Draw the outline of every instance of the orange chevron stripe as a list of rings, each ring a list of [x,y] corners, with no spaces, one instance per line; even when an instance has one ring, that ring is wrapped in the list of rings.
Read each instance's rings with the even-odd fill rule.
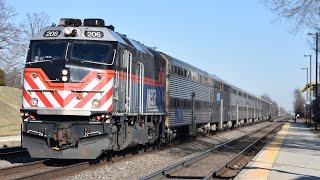
[[[75,107],[76,108],[81,108],[88,103],[88,101],[92,99],[95,95],[95,93],[90,93],[84,97]],[[102,89],[111,79],[108,78],[109,80],[107,83],[106,80],[102,80],[91,90],[102,90]],[[112,89],[108,90],[112,92]]]
[[[37,85],[30,76],[33,73],[37,73],[40,80],[44,85],[47,89],[52,89],[68,91],[69,90],[83,90],[92,80],[96,78],[96,73],[101,73],[105,78],[95,87],[91,90],[99,90],[107,84],[106,82],[108,82],[113,78],[114,74],[114,70],[93,70],[88,73],[79,83],[57,83],[49,82],[48,79],[49,79],[46,74],[45,74],[41,68],[26,68],[24,74],[24,76],[26,80],[32,89],[38,89]],[[60,105],[63,108],[67,106],[75,97],[75,93],[71,92],[70,92],[68,96],[66,98],[62,98],[62,96],[58,93],[52,93],[52,94],[55,99]],[[35,92],[41,100],[46,107],[51,108],[54,106],[51,104],[49,99],[44,96],[45,95],[40,92]],[[80,108],[87,104],[88,102],[94,95],[95,94],[91,93],[88,95],[73,108],[79,107]],[[29,95],[27,91],[23,96],[26,98]],[[110,90],[112,96],[112,87]],[[29,102],[32,98],[29,96],[30,98]]]
[[[40,92],[35,92],[43,103],[44,103],[45,106],[48,107],[52,108],[53,106],[50,102],[46,96],[44,96],[44,94]],[[39,89],[39,88],[31,78],[30,76],[26,77],[25,78],[25,79],[31,88],[35,89]]]
[[[28,92],[27,92],[25,88],[23,90],[23,96],[25,99],[27,103],[27,105],[28,103],[31,108],[30,100],[31,102],[31,97]],[[25,108],[24,106],[23,108]],[[23,107],[23,104],[22,105]]]
[[[112,91],[108,91],[101,99],[100,104],[97,108],[101,108],[109,99],[110,98],[112,97]],[[112,103],[111,105],[111,111],[112,109]],[[109,106],[108,111],[110,108]]]
[[[49,79],[46,74],[45,74],[41,68],[26,68],[24,72],[25,73],[24,77],[29,76],[34,72],[38,74],[38,77],[48,89],[67,90],[80,90],[84,88],[86,86],[95,78],[97,73],[101,73],[104,77],[112,75],[113,76],[115,71],[113,70],[93,70],[88,73],[80,82],[74,83],[56,83],[48,81]]]

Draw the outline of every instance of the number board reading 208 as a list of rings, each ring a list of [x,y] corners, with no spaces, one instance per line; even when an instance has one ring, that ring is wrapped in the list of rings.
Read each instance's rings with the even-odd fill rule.
[[[104,35],[102,31],[85,31],[85,33],[84,33],[86,37],[95,38],[102,38]]]

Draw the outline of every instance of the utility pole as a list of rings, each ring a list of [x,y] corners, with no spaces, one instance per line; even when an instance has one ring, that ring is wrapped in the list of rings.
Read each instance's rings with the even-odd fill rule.
[[[310,70],[309,68],[310,72],[310,76],[309,83],[310,81],[309,88],[309,99],[308,99],[310,103],[309,104],[309,118],[311,124],[312,118],[312,103],[313,105],[311,98],[312,94],[311,94],[312,78],[311,73],[312,75],[312,69],[311,71],[312,67],[312,56],[310,53],[310,68],[309,66]]]
[[[315,34],[311,33],[306,34],[309,35],[315,35],[316,39],[316,50],[315,48],[316,54],[316,78],[315,82],[316,80],[315,93],[315,101],[314,105],[315,109],[314,107],[315,113],[314,111],[315,119],[315,129],[317,132],[317,125],[319,113],[318,111],[319,111],[318,94],[318,44],[319,34],[317,31]]]
[[[315,129],[317,132],[317,126],[319,110],[318,95],[318,79],[316,74],[316,111],[315,125]],[[316,66],[318,63],[318,37],[319,33],[317,31],[316,36]],[[315,68],[317,69],[318,69],[319,68]],[[317,70],[316,71],[317,74],[317,72]]]

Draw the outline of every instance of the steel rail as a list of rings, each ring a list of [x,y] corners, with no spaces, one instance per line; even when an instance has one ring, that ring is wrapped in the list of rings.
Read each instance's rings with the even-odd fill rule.
[[[262,137],[261,137],[253,142],[248,146],[240,152],[232,157],[231,159],[219,167],[214,170],[209,174],[207,176],[203,178],[204,180],[216,177],[219,177],[220,175],[225,173],[226,169],[230,168],[231,167],[237,162],[241,159],[244,154],[253,148],[253,146],[254,146],[267,138],[272,132],[280,130],[284,123],[282,123],[276,127],[275,128],[271,130]]]
[[[51,160],[42,160],[36,162],[28,163],[21,165],[0,169],[0,177],[5,178],[5,176],[23,172],[22,176],[16,177],[14,178],[19,179],[47,179],[60,177],[65,175],[69,175],[72,174],[77,171],[81,171],[90,167],[94,164],[96,164],[96,162],[91,161],[79,162],[75,164],[68,165],[59,167],[54,167],[46,166],[45,164]],[[218,145],[213,148],[209,149],[198,155],[185,161],[180,162],[175,164],[177,165],[175,166],[173,165],[167,168],[160,172],[161,173],[159,177],[162,177],[178,167],[182,167],[201,159],[206,156],[206,154],[211,152],[211,151],[219,148],[229,143],[231,143],[251,134],[255,133],[256,132],[252,132],[244,135],[238,138]],[[38,167],[40,171],[35,173],[32,173],[25,175],[24,171],[25,172],[36,169]],[[147,179],[154,178],[157,176],[154,176],[154,177],[150,175],[143,179]],[[258,129],[261,130],[268,127],[263,127],[265,128]],[[41,172],[41,170],[42,166],[44,168]]]
[[[6,176],[17,173],[24,171],[33,170],[31,169],[37,168],[43,166],[44,166],[44,164],[46,160],[40,160],[42,161],[30,162],[32,163],[27,163],[20,165],[4,168],[0,169],[0,177],[4,178]]]
[[[9,147],[1,148],[0,151],[0,159],[5,158],[11,157],[15,156],[14,157],[19,154],[26,154],[28,152],[27,149],[20,147],[22,146],[17,146],[15,147]]]
[[[80,171],[88,168],[91,166],[89,161],[85,161],[87,162],[83,162],[66,166],[48,170],[37,173],[32,174],[17,178],[17,179],[22,180],[22,179],[25,180],[44,179],[51,179],[64,176],[65,175],[69,175],[76,171]]]
[[[95,163],[91,161],[80,162],[76,162],[72,163],[69,165],[65,165],[62,163],[57,166],[56,165],[55,161],[50,160],[46,159],[48,160],[43,160],[24,164],[0,169],[0,179],[48,179],[60,177],[64,175],[71,175],[69,174],[75,171],[86,169]],[[47,164],[51,164],[51,166],[49,165]],[[36,171],[34,172],[31,171]]]
[[[149,175],[144,177],[140,178],[140,180],[159,179],[166,177],[170,177],[170,174],[177,170],[182,168],[192,163],[200,160],[207,156],[211,152],[220,148],[226,145],[240,140],[246,137],[256,133],[258,131],[262,131],[262,130],[270,127],[271,126],[267,126],[246,134],[242,136],[232,140],[225,142],[207,150],[193,157],[183,160],[165,168]]]

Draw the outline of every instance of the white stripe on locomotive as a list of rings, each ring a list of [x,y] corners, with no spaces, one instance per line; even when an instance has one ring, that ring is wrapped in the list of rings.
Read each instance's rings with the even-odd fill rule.
[[[93,89],[100,81],[95,78],[96,79],[94,79],[88,84],[86,84],[88,85],[81,90],[82,91],[89,91]],[[82,100],[79,100],[75,97],[64,107],[67,108],[73,108]],[[69,91],[71,92],[69,93],[75,93],[73,92]],[[91,102],[90,103],[91,105]]]
[[[30,94],[31,98],[37,98],[38,100],[38,107],[46,107],[42,101],[38,96],[36,93],[37,92],[33,92],[29,93],[28,90],[32,90],[34,88],[31,88],[31,87],[25,79],[24,82],[24,87],[29,94]],[[31,107],[30,105],[27,107]],[[30,103],[29,101],[28,103]]]
[[[48,100],[52,105],[55,108],[61,108],[60,104],[57,101],[53,96],[51,92],[45,92],[43,93]],[[38,87],[40,89],[47,90],[46,86],[43,83],[39,78],[36,78],[34,81]]]
[[[100,99],[99,100],[106,94],[108,93],[106,92],[109,92],[113,86],[113,79],[109,79],[111,80],[102,88],[101,87],[101,91],[105,91],[101,94],[102,93],[96,93],[88,102],[85,106],[83,106],[84,109],[88,109],[92,108],[92,100],[96,99]]]

